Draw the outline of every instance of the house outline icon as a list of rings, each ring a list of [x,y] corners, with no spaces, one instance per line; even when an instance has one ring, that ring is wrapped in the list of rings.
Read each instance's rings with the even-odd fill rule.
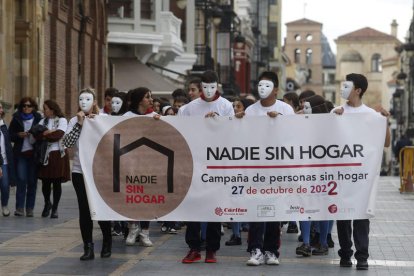
[[[120,162],[121,156],[138,148],[142,146],[146,146],[168,157],[167,178],[167,193],[173,193],[174,191],[173,179],[174,169],[174,151],[168,148],[145,137],[142,137],[127,145],[121,148],[120,145],[121,134],[114,134],[113,153],[113,193],[120,193]]]

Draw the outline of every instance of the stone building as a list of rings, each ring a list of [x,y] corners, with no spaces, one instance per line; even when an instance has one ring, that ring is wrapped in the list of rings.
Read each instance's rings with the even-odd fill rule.
[[[368,89],[364,96],[364,103],[371,107],[382,105],[385,109],[389,109],[390,105],[391,94],[388,83],[393,80],[393,77],[398,70],[398,56],[394,48],[402,43],[393,35],[387,34],[368,27],[362,29],[340,36],[335,40],[337,47],[336,72],[337,88],[336,103],[340,105],[341,101],[339,94],[339,83],[344,80],[347,73],[360,73],[366,76],[368,80]]]

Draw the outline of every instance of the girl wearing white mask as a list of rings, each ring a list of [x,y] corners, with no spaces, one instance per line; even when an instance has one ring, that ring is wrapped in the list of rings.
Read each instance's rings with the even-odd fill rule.
[[[80,260],[90,260],[94,259],[94,246],[92,237],[93,227],[93,222],[91,218],[85,186],[79,156],[79,139],[82,129],[83,122],[87,118],[93,118],[94,116],[99,114],[99,109],[97,104],[95,91],[89,87],[80,91],[78,100],[79,106],[79,111],[76,116],[70,120],[63,141],[63,145],[68,148],[73,147],[74,149],[74,153],[72,171],[72,181],[77,195],[79,210],[79,220],[81,233],[84,246],[84,253],[80,258]],[[101,253],[101,258],[107,258],[111,256],[112,241],[111,230],[111,221],[98,221],[100,227],[103,235],[103,243]]]

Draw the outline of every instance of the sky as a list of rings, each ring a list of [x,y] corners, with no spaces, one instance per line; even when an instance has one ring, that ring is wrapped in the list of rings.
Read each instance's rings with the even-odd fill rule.
[[[322,31],[328,39],[332,50],[336,54],[336,45],[333,41],[342,35],[367,27],[369,27],[384,33],[390,34],[391,30],[391,24],[394,18],[398,24],[398,30],[397,35],[400,41],[404,43],[413,15],[413,0],[282,0],[282,42],[286,36],[286,23],[306,18],[323,24]]]

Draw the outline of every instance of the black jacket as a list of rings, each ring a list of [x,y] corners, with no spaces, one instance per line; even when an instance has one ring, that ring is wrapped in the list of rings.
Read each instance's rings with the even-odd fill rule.
[[[20,155],[23,144],[24,138],[20,138],[17,134],[20,132],[24,132],[24,126],[23,121],[20,116],[20,112],[18,111],[13,114],[13,117],[9,127],[9,132],[11,141],[14,142],[13,150],[14,156],[16,156]],[[37,112],[33,112],[34,118],[32,125],[32,126],[37,125],[42,118],[40,114]]]

